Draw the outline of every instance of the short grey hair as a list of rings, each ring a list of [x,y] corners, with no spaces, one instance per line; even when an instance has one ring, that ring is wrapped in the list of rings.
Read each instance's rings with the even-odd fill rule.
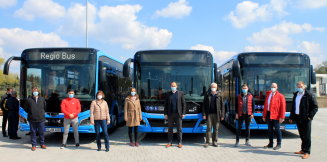
[[[214,86],[217,87],[218,87],[217,83],[213,82],[214,83],[211,83],[210,87]]]

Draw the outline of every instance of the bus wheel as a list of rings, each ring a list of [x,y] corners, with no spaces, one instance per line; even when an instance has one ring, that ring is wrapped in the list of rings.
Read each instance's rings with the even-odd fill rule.
[[[117,116],[115,115],[111,115],[111,117],[110,121],[111,119],[110,128],[108,128],[108,133],[112,133],[117,127]]]

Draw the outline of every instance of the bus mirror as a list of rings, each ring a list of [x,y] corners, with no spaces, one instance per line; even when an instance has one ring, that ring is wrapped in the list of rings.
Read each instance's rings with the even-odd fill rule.
[[[313,70],[313,66],[311,64],[310,68],[311,80],[311,84],[316,84],[316,74]]]
[[[217,70],[218,76],[217,83],[219,86],[220,88],[222,85],[222,75],[220,71],[221,70]]]
[[[232,67],[233,65],[233,76],[236,77],[240,77],[241,73],[240,70],[240,66],[238,62],[239,61],[234,61]]]
[[[311,84],[316,84],[316,73],[314,72],[312,72],[312,74],[311,78],[312,76],[311,80]]]
[[[218,72],[217,65],[218,64],[214,63],[214,82],[218,83],[218,79],[219,81],[218,76]]]
[[[131,70],[130,72],[131,67],[130,69],[131,64],[133,61],[134,60],[130,58],[126,60],[123,66],[123,76],[126,77],[130,77],[130,74]]]
[[[107,69],[104,65],[102,61],[100,61],[99,64],[99,77],[100,83],[107,81],[106,80],[106,71]]]
[[[5,62],[4,67],[3,73],[4,75],[8,75],[9,74],[9,70],[11,62],[14,60],[19,61],[21,61],[21,57],[11,56],[13,57],[11,57]]]

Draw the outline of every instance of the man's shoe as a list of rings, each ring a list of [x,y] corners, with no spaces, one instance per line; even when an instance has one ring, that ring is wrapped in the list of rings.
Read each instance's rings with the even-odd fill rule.
[[[78,142],[75,146],[76,148],[80,147],[80,144]]]
[[[245,144],[247,146],[252,146],[249,141],[246,141]]]
[[[296,154],[305,154],[302,150],[301,151],[295,152],[293,153]]]
[[[178,148],[182,148],[184,146],[182,144],[178,144],[177,146]]]
[[[308,159],[310,156],[310,154],[306,153],[302,156],[302,159]]]
[[[9,137],[5,134],[3,134],[3,137]]]
[[[172,144],[168,144],[164,147],[168,148],[172,146]]]
[[[109,152],[109,148],[105,148],[107,149],[104,151]]]
[[[213,145],[211,146],[218,147],[218,144],[217,143],[213,143]]]
[[[234,146],[235,147],[239,147],[239,142],[236,142]]]
[[[205,143],[204,146],[206,149],[209,145],[209,143]]]
[[[44,145],[41,145],[42,150],[43,149],[47,149],[48,148]]]
[[[31,132],[29,132],[24,135],[31,135]]]
[[[281,145],[277,144],[273,149],[274,150],[280,150],[281,149]]]
[[[135,144],[134,142],[130,142],[129,144],[132,148],[133,146],[134,148]]]
[[[138,147],[139,147],[140,144],[137,142],[135,142],[135,146]]]
[[[36,149],[36,147],[34,146],[30,149],[33,151],[37,150]]]
[[[62,149],[66,148],[66,144],[62,144],[60,148],[61,149]]]
[[[101,151],[101,148],[98,148],[97,151]]]
[[[263,147],[267,149],[269,148],[273,148],[273,144],[269,144]]]

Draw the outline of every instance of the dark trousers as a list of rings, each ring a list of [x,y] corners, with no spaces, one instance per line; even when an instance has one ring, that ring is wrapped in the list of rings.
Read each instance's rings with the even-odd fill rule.
[[[8,112],[6,109],[4,112],[3,110],[3,115],[2,126],[2,130],[3,136],[6,136],[7,135],[6,130],[8,118]]]
[[[213,144],[217,144],[218,140],[218,136],[219,120],[217,114],[208,114],[207,117],[207,122],[206,139],[206,143],[210,143],[210,138],[212,138],[212,140]],[[213,129],[213,134],[212,132]]]
[[[138,142],[138,126],[133,126],[135,127],[128,127],[128,133],[131,144],[133,142],[133,138],[132,133],[134,128],[134,138],[135,142]]]
[[[96,135],[97,146],[100,150],[101,148],[101,139],[100,126],[102,130],[104,136],[105,144],[106,149],[110,147],[109,144],[109,137],[107,127],[107,120],[95,120],[95,126],[94,124]]]
[[[10,138],[14,138],[18,137],[17,134],[19,121],[19,117],[18,112],[9,112],[8,117],[8,134]]]
[[[250,135],[250,130],[249,128],[251,120],[251,115],[246,114],[242,114],[242,116],[239,116],[237,127],[236,134],[236,142],[239,142],[239,137],[242,129],[243,123],[244,122],[245,122],[246,134],[246,141],[249,141]]]
[[[36,133],[38,133],[39,139],[40,144],[43,145],[44,145],[45,137],[44,139],[44,134],[45,122],[29,122],[30,126],[31,137],[32,147],[35,147],[37,144],[37,138]]]
[[[171,144],[173,140],[173,129],[175,123],[177,128],[177,132],[178,142],[180,144],[182,144],[182,119],[180,115],[176,113],[174,113],[169,115],[168,116],[168,142]]]
[[[300,137],[302,142],[301,145],[301,150],[305,153],[306,153],[310,154],[311,148],[311,128],[312,120],[300,120],[299,118],[295,120],[297,125]]]
[[[269,144],[273,145],[273,141],[274,135],[275,133],[277,137],[277,144],[280,145],[281,145],[282,139],[282,133],[280,129],[280,125],[279,120],[276,120],[270,119],[270,113],[268,110],[267,114],[268,130]]]

